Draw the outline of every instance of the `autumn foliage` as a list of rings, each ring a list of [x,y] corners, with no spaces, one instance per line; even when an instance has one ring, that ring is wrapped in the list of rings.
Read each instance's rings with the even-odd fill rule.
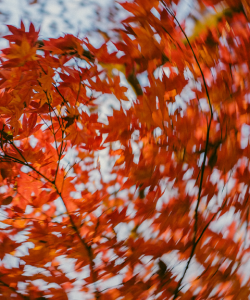
[[[250,292],[249,269],[246,264],[249,258],[250,158],[249,130],[250,122],[250,28],[250,6],[247,0],[199,0],[197,5],[201,18],[196,22],[191,34],[187,34],[185,24],[179,22],[176,16],[178,0],[136,0],[120,4],[130,15],[115,29],[111,39],[107,34],[101,47],[94,47],[87,38],[82,39],[68,34],[56,39],[42,40],[32,24],[27,32],[22,22],[20,29],[8,25],[10,35],[3,37],[9,41],[9,47],[1,50],[0,85],[0,203],[1,207],[0,254],[0,299],[72,299],[74,290],[79,299],[244,299],[248,299]],[[111,98],[115,106],[105,119],[103,113]]]

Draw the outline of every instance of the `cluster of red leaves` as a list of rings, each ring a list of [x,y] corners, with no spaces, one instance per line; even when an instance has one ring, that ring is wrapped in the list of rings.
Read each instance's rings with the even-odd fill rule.
[[[106,43],[97,50],[89,42],[70,35],[45,41],[38,40],[38,33],[31,24],[27,33],[22,23],[20,29],[8,25],[11,35],[5,37],[9,42],[9,48],[2,50],[0,73],[0,152],[1,204],[0,259],[0,299],[68,299],[68,293],[77,287],[89,299],[248,299],[250,292],[250,282],[244,263],[248,257],[250,150],[248,131],[250,120],[249,91],[250,87],[249,25],[250,7],[246,0],[226,1],[220,6],[221,0],[199,1],[201,6],[208,5],[216,6],[218,18],[215,23],[205,26],[199,34],[188,38],[175,16],[171,1],[147,0],[135,0],[121,5],[132,14],[117,32],[119,39],[112,42],[117,50],[110,54]],[[105,124],[98,120],[98,98],[108,93],[120,101],[121,109],[114,111]],[[97,158],[103,148],[113,163],[109,179],[104,177]],[[121,82],[121,76],[112,69],[123,70],[128,85],[134,90],[136,98],[126,110],[122,108],[123,101],[129,101],[126,87]],[[74,276],[63,266],[73,258]],[[18,267],[7,265],[13,256],[19,257]],[[218,220],[222,220],[223,230],[215,229]],[[143,76],[148,80],[143,87],[138,80]],[[33,266],[34,273],[26,271],[28,266]],[[137,158],[135,147],[140,152]]]

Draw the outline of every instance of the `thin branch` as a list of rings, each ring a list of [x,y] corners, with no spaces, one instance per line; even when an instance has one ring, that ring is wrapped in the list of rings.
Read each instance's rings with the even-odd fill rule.
[[[52,130],[45,120],[44,120],[40,114],[38,114],[40,118],[41,118],[44,123],[48,128],[51,132],[53,134],[54,134]],[[57,149],[57,145],[55,142],[56,148],[56,150],[59,157],[58,147]],[[57,133],[56,131],[55,135]]]
[[[29,297],[22,294],[16,291],[16,289],[10,286],[6,283],[4,281],[0,280],[0,285],[2,285],[6,287],[13,292],[23,299],[26,300],[30,299],[29,298]]]
[[[64,205],[71,224],[71,225],[80,241],[86,250],[88,254],[90,262],[90,270],[93,280],[93,282],[95,286],[95,296],[96,300],[100,299],[100,293],[97,287],[96,288],[97,276],[96,272],[94,269],[94,260],[93,262],[94,257],[91,246],[89,246],[86,242],[81,236],[79,230],[76,225],[70,213],[67,208],[66,204],[62,196],[62,194],[58,189],[56,185],[54,185],[55,190],[62,200],[62,201]],[[34,171],[41,176],[50,183],[54,184],[54,181],[52,181],[42,174],[40,172],[30,165],[29,165],[27,161],[23,162],[17,159],[7,155],[5,155],[9,158],[26,166],[31,168]],[[17,150],[20,155],[22,155],[15,145],[13,145]],[[25,160],[24,156],[21,157]]]
[[[53,108],[50,104],[50,100],[47,91],[43,90],[43,91],[45,94],[48,102],[50,113],[51,122],[52,128],[52,134],[53,134],[57,152],[58,154],[58,161],[55,174],[54,183],[56,180],[57,176],[61,159],[63,152],[64,152],[63,147],[64,143],[63,142],[64,132],[65,132],[63,128],[64,128],[63,119],[60,120],[59,116],[56,114]],[[53,120],[51,114],[51,108],[57,118],[59,125],[60,128],[62,132],[62,141],[61,143],[59,153],[58,151],[57,144],[56,135],[53,124]],[[53,85],[56,89],[59,94],[63,99],[67,106],[67,103],[59,91],[56,85]],[[43,72],[47,75],[46,71],[43,68],[40,63],[39,61],[38,63]],[[42,86],[38,79],[37,81],[41,88],[42,88]],[[62,120],[62,125],[61,123]]]
[[[88,254],[88,255],[90,262],[90,271],[93,281],[93,283],[95,287],[95,296],[96,300],[100,299],[100,292],[97,287],[96,284],[97,280],[98,280],[96,271],[95,271],[94,267],[94,263],[93,258],[94,260],[93,252],[91,246],[87,244],[87,243],[81,236],[79,230],[74,221],[70,213],[67,208],[66,204],[62,196],[61,191],[60,193],[58,189],[55,185],[55,188],[57,193],[60,197],[61,198],[66,210],[68,216],[72,227],[74,230],[79,240],[84,247]]]
[[[11,144],[16,150],[23,159],[25,161],[22,161],[7,154],[5,154],[6,157],[11,159],[21,164],[30,168],[42,177],[49,182],[53,184],[55,182],[51,180],[44,175],[27,162],[27,161],[20,151],[14,144],[15,143],[11,143]]]
[[[167,11],[174,19],[178,25],[186,39],[191,50],[195,60],[201,73],[202,78],[205,89],[206,94],[210,110],[210,119],[208,123],[207,128],[206,140],[204,156],[201,171],[200,183],[199,188],[197,202],[195,210],[195,216],[194,233],[193,244],[190,256],[183,274],[176,287],[173,300],[175,300],[178,296],[178,292],[179,294],[180,287],[188,269],[192,259],[194,255],[197,244],[196,241],[198,226],[198,215],[199,205],[201,200],[201,196],[205,166],[208,149],[209,139],[210,129],[213,117],[213,111],[209,94],[204,74],[202,70],[199,62],[194,51],[190,42],[185,32],[176,17],[173,12],[169,10],[165,3],[161,0],[161,1],[163,5]]]
[[[209,94],[208,89],[205,78],[204,74],[202,70],[199,62],[191,44],[189,40],[189,39],[186,34],[176,17],[173,12],[169,10],[169,9],[163,1],[164,0],[160,0],[167,11],[174,19],[181,30],[186,39],[194,57],[198,67],[201,73],[202,78],[205,89],[206,94],[210,109],[211,117],[212,119],[213,115],[213,111]]]

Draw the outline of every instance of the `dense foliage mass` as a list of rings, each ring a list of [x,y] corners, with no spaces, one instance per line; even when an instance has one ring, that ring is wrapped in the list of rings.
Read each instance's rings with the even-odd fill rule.
[[[0,249],[0,299],[69,299],[73,290],[86,299],[248,299],[250,292],[249,270],[245,265],[249,257],[249,216],[250,170],[249,166],[250,148],[249,144],[250,102],[248,93],[250,86],[250,31],[249,27],[250,7],[247,0],[218,0],[198,1],[201,17],[190,36],[185,33],[185,24],[180,24],[175,14],[178,1],[135,0],[120,5],[131,14],[119,26],[112,41],[104,32],[105,42],[98,50],[88,41],[68,34],[56,39],[41,40],[33,25],[26,31],[22,23],[20,28],[8,26],[11,34],[5,37],[9,42],[9,47],[2,50],[0,73],[0,193],[1,214]],[[112,98],[116,107],[105,121],[100,119],[100,110]]]

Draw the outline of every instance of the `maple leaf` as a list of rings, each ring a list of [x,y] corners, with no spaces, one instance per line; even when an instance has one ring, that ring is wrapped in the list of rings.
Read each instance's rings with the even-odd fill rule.
[[[88,140],[90,137],[89,133],[88,135],[88,131],[86,128],[80,129],[77,125],[73,124],[66,129],[67,135],[65,138],[65,140],[67,140],[71,141],[72,146],[77,145],[84,144],[88,144]]]
[[[48,72],[46,74],[42,75],[43,76],[39,78],[39,82],[41,83],[44,90],[49,91],[50,91],[51,88],[53,83],[55,83],[54,78],[53,80],[54,72],[52,68],[48,68]]]
[[[20,46],[16,44],[10,44],[10,48],[3,50],[2,51],[4,55],[5,59],[9,60],[2,63],[5,68],[22,66],[27,62],[36,60],[36,47],[32,47],[28,41],[24,39],[22,41]]]

